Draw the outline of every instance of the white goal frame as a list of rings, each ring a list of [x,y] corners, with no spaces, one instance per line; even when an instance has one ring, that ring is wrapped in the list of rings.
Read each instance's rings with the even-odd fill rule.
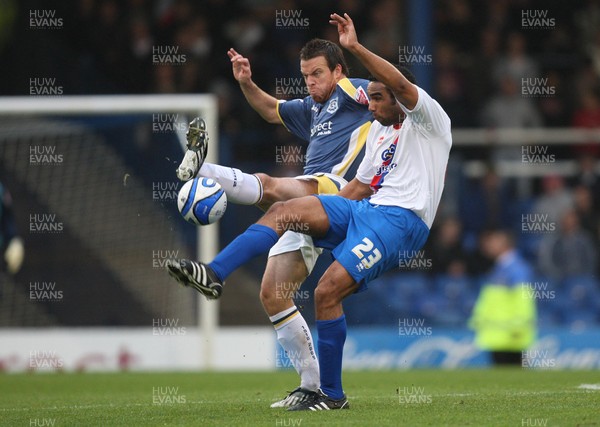
[[[207,155],[206,162],[218,163],[219,136],[218,131],[218,104],[216,96],[211,94],[192,94],[190,95],[120,95],[98,96],[21,97],[0,97],[0,116],[12,116],[29,114],[40,115],[71,115],[131,113],[183,113],[201,117],[205,120],[210,139],[210,148]],[[219,321],[218,317],[219,305],[218,301],[209,302],[198,294],[198,303],[197,324],[203,336],[203,368],[210,371],[214,366],[215,336]],[[210,226],[198,227],[197,255],[203,259],[212,259],[218,252],[219,247],[218,234],[219,227],[218,223]],[[181,131],[177,136],[185,151],[185,136]]]

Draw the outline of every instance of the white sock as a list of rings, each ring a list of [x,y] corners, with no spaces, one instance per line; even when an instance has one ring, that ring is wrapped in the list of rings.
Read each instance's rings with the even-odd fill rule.
[[[311,333],[305,320],[296,307],[294,306],[268,318],[273,324],[277,333],[277,340],[286,352],[292,364],[301,378],[301,387],[315,392],[320,387],[319,366]]]
[[[210,177],[216,180],[222,187],[225,191],[228,201],[238,204],[249,205],[257,204],[262,198],[262,184],[258,178],[254,175],[245,173],[238,169],[209,163],[204,163],[198,172],[198,176]]]

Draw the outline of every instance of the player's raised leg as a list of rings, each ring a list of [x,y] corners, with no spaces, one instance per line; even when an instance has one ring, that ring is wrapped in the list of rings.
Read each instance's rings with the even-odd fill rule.
[[[209,177],[215,179],[222,187],[226,193],[229,202],[246,205],[256,205],[265,211],[274,203],[317,193],[320,189],[317,181],[313,179],[286,178],[272,177],[264,173],[250,174],[244,172],[239,169],[210,163],[204,163],[207,152],[209,139],[204,120],[196,117],[190,124],[186,135],[188,148],[181,163],[176,172],[178,178],[183,181],[187,181],[197,176]]]
[[[329,221],[326,213],[318,198],[311,196],[304,197],[274,204],[269,210],[257,223],[252,225],[220,252],[210,264],[203,264],[188,260],[172,260],[167,263],[167,268],[172,277],[185,286],[193,287],[201,293],[211,299],[219,298],[221,293],[214,290],[222,286],[225,279],[235,270],[253,258],[267,251],[276,244],[279,238],[286,230],[304,228],[307,234],[315,236],[324,236],[329,227]]]

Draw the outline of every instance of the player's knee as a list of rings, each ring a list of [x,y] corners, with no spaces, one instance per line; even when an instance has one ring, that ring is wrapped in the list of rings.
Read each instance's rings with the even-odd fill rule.
[[[261,284],[260,293],[260,299],[265,307],[272,305],[276,298],[276,293],[274,288],[271,283],[263,280]]]
[[[289,202],[285,201],[279,201],[272,204],[268,211],[268,215],[272,216],[278,224],[281,222],[281,227],[284,227],[283,221],[287,219],[292,219],[286,214],[290,213]]]
[[[319,282],[314,292],[315,303],[317,307],[325,308],[333,306],[339,303],[340,301],[336,291],[336,287],[334,283],[328,278],[324,276]]]

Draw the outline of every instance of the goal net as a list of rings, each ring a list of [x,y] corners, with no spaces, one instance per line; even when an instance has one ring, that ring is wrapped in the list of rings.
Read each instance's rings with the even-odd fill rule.
[[[196,239],[197,229],[181,220],[176,209],[176,195],[180,185],[174,173],[183,153],[187,123],[197,115],[206,120],[210,138],[209,161],[215,161],[218,140],[216,100],[212,95],[147,96],[59,97],[51,98],[5,98],[0,101],[0,181],[12,196],[17,233],[25,241],[25,256],[21,271],[10,276],[4,268],[0,269],[0,327],[45,326],[149,326],[157,319],[170,319],[180,325],[216,324],[216,305],[198,311],[198,300],[174,285],[164,270],[166,259],[196,257],[201,250],[208,259],[217,249],[217,225],[199,228],[202,239]]]

